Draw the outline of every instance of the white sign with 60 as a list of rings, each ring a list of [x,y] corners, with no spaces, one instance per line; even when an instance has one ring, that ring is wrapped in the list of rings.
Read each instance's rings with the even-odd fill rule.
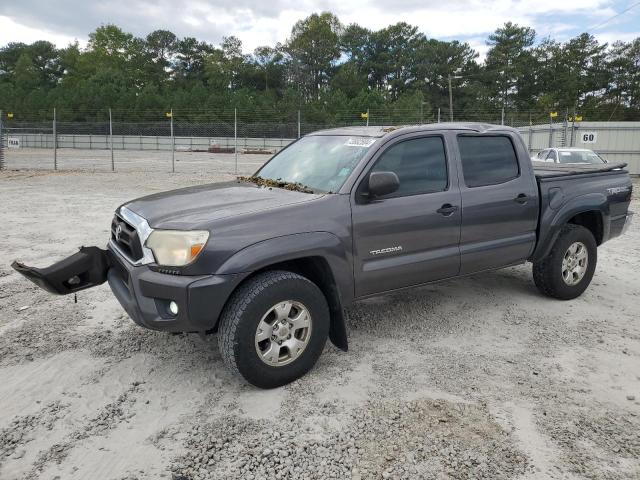
[[[580,134],[580,138],[582,143],[596,143],[597,141],[597,132],[583,132],[581,133]]]

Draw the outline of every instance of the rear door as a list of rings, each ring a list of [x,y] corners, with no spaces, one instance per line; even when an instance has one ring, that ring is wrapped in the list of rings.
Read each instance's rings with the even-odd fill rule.
[[[461,252],[461,275],[523,262],[529,256],[535,245],[538,210],[538,191],[530,162],[520,165],[517,153],[520,149],[520,158],[528,157],[521,140],[506,132],[502,134],[459,134],[457,139],[462,175],[460,184],[462,201],[462,222],[460,248]]]
[[[458,186],[456,165],[449,159],[444,136],[419,134],[394,140],[374,159],[372,165],[363,175],[352,199],[353,238],[355,258],[356,296],[363,296],[427,282],[456,275],[459,271],[460,193]],[[399,191],[371,201],[365,198],[368,175],[373,171],[392,171],[398,176],[400,183]]]

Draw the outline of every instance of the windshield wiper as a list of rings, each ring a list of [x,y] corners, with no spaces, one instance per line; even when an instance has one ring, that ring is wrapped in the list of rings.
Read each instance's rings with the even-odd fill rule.
[[[238,176],[237,179],[239,181],[253,183],[260,186],[280,188],[292,191],[296,191],[304,193],[315,193],[314,190],[307,186],[300,183],[294,182],[287,182],[280,179],[275,180],[271,179],[266,179],[259,176],[254,176],[248,177],[242,176]]]

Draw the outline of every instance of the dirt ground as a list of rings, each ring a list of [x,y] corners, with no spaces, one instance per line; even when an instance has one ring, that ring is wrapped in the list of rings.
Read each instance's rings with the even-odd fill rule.
[[[78,299],[50,296],[16,274],[8,265],[17,258],[41,267],[70,254],[80,245],[105,245],[113,210],[122,202],[141,195],[186,185],[229,179],[224,174],[102,173],[0,172],[0,479],[125,479],[336,478],[639,479],[640,470],[640,220],[624,236],[600,247],[597,271],[591,286],[581,298],[565,303],[540,296],[532,283],[530,264],[369,300],[349,310],[350,351],[345,354],[329,344],[314,370],[299,381],[277,390],[259,391],[224,370],[214,336],[204,341],[194,335],[171,335],[140,329],[126,316],[106,285],[80,293]],[[640,211],[637,193],[631,208]]]
[[[252,173],[272,155],[238,153],[236,166],[236,154],[226,154],[177,150],[173,156],[170,151],[156,150],[115,150],[113,155],[113,167],[116,172],[142,172],[152,171],[158,173],[176,172],[196,174],[205,171],[215,174],[221,172],[230,174],[235,172],[237,168],[240,173]],[[58,148],[54,162],[54,153],[52,149],[34,148],[4,149],[4,162],[8,170],[53,170],[55,165],[59,171],[87,171],[110,172],[112,167],[110,150],[71,148]]]

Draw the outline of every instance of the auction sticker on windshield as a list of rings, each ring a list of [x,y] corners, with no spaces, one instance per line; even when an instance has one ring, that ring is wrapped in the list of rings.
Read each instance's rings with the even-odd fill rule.
[[[349,137],[345,143],[346,146],[366,148],[371,146],[375,142],[376,138],[362,137]]]

